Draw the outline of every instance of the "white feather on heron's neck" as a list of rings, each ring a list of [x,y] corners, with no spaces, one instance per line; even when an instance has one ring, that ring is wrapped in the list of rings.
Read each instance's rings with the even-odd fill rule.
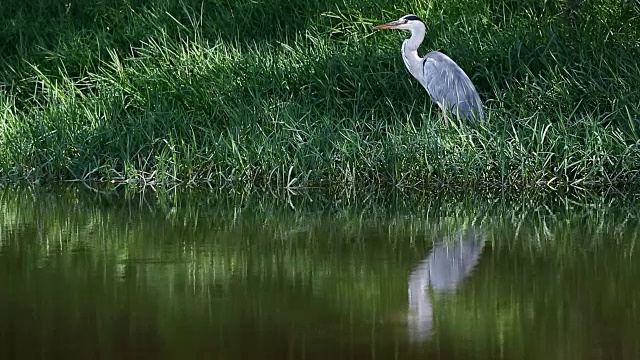
[[[407,23],[403,29],[410,31],[411,37],[403,41],[402,51],[403,59],[410,73],[420,81],[423,69],[422,64],[423,59],[418,55],[418,48],[423,41],[425,36],[426,27],[421,21],[412,21]]]

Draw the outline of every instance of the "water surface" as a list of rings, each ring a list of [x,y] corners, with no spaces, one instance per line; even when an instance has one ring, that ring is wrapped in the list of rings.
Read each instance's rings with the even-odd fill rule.
[[[0,359],[54,358],[119,358],[312,359],[640,359],[640,269],[637,246],[640,209],[631,197],[615,200],[585,198],[548,203],[518,200],[479,200],[469,197],[452,199],[325,196],[253,196],[212,193],[182,194],[132,194],[119,191],[101,193],[77,187],[51,189],[4,186],[0,192]]]

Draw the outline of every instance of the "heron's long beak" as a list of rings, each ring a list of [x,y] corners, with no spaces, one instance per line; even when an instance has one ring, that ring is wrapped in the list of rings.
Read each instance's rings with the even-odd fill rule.
[[[372,28],[378,30],[387,29],[391,29],[402,24],[402,22],[395,20],[397,21],[393,21],[375,26],[375,27]]]

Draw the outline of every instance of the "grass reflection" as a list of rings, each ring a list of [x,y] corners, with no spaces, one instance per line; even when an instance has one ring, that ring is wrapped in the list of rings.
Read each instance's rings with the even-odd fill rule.
[[[614,352],[622,358],[637,354],[633,325],[640,317],[635,308],[639,268],[636,264],[639,210],[631,198],[560,200],[547,207],[524,201],[471,198],[416,200],[389,197],[347,201],[340,195],[310,195],[291,198],[208,193],[140,194],[96,193],[77,187],[50,189],[7,186],[0,188],[0,284],[0,312],[9,318],[0,327],[0,338],[5,339],[1,358],[61,355],[119,357],[138,353],[142,357],[171,357],[217,355],[225,358],[314,356],[332,349],[336,358],[350,358],[356,353],[381,356],[418,355],[416,347],[407,343],[408,287],[415,267],[462,230],[472,228],[482,232],[483,249],[472,272],[457,285],[455,293],[442,294],[426,290],[432,311],[432,331],[419,353],[458,358],[556,358]],[[242,344],[248,341],[256,344],[252,350]]]

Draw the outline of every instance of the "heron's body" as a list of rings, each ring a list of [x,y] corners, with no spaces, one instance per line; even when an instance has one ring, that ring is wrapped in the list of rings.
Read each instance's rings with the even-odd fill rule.
[[[479,120],[484,118],[482,103],[474,85],[464,71],[451,59],[446,55],[440,52],[434,51],[428,53],[423,57],[419,56],[418,49],[424,38],[426,29],[424,24],[416,15],[406,15],[398,20],[377,26],[376,29],[403,29],[411,32],[411,37],[403,41],[401,49],[403,61],[408,70],[427,91],[432,99],[442,109],[446,121],[448,111],[459,117],[464,117]]]

